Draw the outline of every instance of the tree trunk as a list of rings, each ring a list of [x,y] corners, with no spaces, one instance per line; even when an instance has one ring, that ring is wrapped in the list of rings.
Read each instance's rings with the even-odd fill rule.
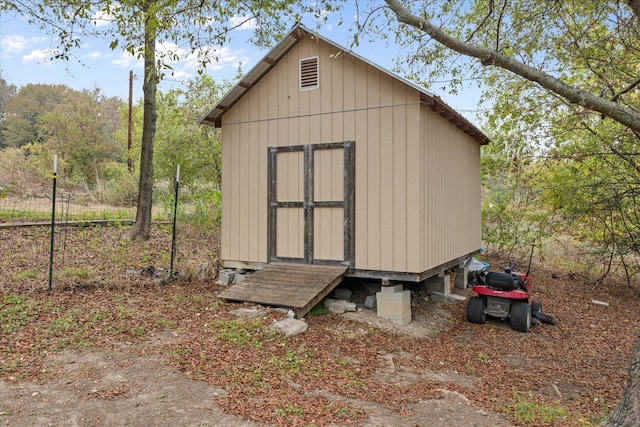
[[[640,425],[640,331],[632,353],[628,377],[625,389],[622,398],[620,402],[607,421],[601,424],[600,427],[634,427]]]
[[[143,126],[140,167],[139,188],[137,203],[136,221],[132,228],[127,231],[122,237],[124,239],[138,241],[147,241],[150,237],[154,173],[153,162],[154,140],[155,136],[157,119],[156,106],[157,72],[156,73],[155,55],[156,29],[149,24],[150,18],[145,10],[146,20],[145,33],[144,72],[143,95],[144,99],[143,118]]]

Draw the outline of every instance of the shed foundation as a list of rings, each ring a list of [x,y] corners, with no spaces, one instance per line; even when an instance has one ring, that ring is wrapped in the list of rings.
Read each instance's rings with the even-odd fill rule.
[[[467,264],[463,262],[455,269],[456,273],[455,288],[462,289],[466,289],[468,286],[468,281],[469,269]]]
[[[455,278],[452,282],[450,274],[441,273],[440,275],[434,276],[426,280],[424,285],[431,298],[441,302],[464,301],[467,299],[466,288],[468,283],[467,279],[468,271],[467,267],[462,266],[455,270]]]
[[[402,285],[396,285],[392,286],[383,286],[381,291],[376,294],[377,310],[377,316],[391,320],[395,323],[401,325],[408,325],[411,321],[411,296],[409,290],[403,290]]]

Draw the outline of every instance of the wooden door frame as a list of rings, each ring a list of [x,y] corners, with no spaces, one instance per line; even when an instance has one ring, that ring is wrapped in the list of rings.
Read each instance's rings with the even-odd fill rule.
[[[355,260],[355,141],[346,141],[338,143],[329,143],[274,147],[268,147],[267,220],[268,233],[267,252],[267,262],[301,262],[311,264],[343,264],[353,268]],[[344,212],[344,241],[343,260],[322,260],[314,259],[314,207],[342,207]],[[314,201],[314,151],[319,150],[339,149],[344,148],[344,192],[342,201]],[[304,208],[304,258],[277,257],[277,209],[285,207]],[[279,202],[277,196],[277,154],[285,152],[296,152],[303,151],[304,201],[295,201]]]

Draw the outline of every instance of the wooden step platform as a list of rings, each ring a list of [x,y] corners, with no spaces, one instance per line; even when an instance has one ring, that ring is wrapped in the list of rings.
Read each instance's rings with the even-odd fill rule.
[[[301,318],[332,291],[341,281],[348,267],[340,265],[321,265],[289,263],[273,262],[252,274],[247,276],[243,282],[234,285],[221,293],[219,297],[227,300],[249,302],[282,307],[289,307],[293,309],[297,319]]]

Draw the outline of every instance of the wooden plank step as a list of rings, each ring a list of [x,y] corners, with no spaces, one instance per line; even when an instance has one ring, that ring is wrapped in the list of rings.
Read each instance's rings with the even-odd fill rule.
[[[269,264],[252,274],[247,276],[243,282],[234,285],[221,293],[219,297],[228,300],[249,302],[269,305],[289,307],[293,308],[296,318],[301,318],[335,288],[341,281],[348,267],[341,265],[323,265],[284,263],[278,262]]]

